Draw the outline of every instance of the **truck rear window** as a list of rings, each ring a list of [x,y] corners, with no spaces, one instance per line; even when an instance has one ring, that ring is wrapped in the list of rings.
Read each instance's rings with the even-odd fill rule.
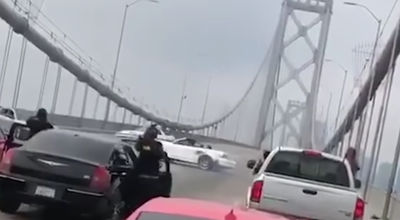
[[[341,186],[350,187],[349,176],[346,167],[344,163],[340,161],[333,160],[323,157],[312,155],[303,154],[300,152],[280,151],[274,156],[266,168],[266,172],[288,176],[298,178],[309,180]]]

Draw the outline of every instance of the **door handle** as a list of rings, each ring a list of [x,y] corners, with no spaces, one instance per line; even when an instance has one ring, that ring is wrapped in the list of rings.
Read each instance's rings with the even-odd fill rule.
[[[313,195],[317,195],[318,192],[315,190],[304,189],[302,190],[304,194]]]

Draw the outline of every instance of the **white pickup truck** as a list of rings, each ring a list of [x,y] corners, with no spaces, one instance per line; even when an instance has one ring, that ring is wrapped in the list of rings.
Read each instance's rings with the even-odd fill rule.
[[[246,203],[247,207],[263,211],[279,213],[295,219],[324,220],[362,220],[363,218],[365,205],[364,201],[358,194],[357,189],[361,185],[360,181],[354,179],[349,163],[342,158],[329,154],[311,150],[305,150],[294,148],[282,147],[278,147],[266,158],[258,173],[256,174],[251,187],[249,187]],[[256,161],[250,160],[247,165],[250,170],[254,168]]]

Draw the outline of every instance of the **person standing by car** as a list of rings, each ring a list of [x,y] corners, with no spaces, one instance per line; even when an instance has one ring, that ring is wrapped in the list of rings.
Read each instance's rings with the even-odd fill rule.
[[[160,160],[164,158],[165,153],[163,149],[162,143],[156,140],[159,132],[156,125],[152,125],[148,128],[147,128],[142,137],[139,138],[135,146],[135,148],[139,153],[138,161],[137,162],[136,167],[140,173],[152,175],[150,174],[158,174],[159,172]]]
[[[358,172],[360,169],[360,168],[357,161],[357,152],[355,148],[351,147],[349,147],[346,152],[345,157],[349,163],[351,167],[354,177],[356,177]]]
[[[125,203],[125,211],[131,211],[142,204],[155,197],[159,196],[158,188],[159,186],[159,179],[160,161],[166,157],[166,155],[163,149],[162,143],[155,140],[158,134],[158,131],[155,125],[148,127],[141,138],[140,136],[135,146],[135,148],[139,154],[132,170],[129,171],[121,183],[120,188],[122,199]]]
[[[263,154],[261,159],[258,160],[256,165],[253,171],[253,175],[257,174],[258,173],[266,158],[269,156],[270,152],[271,151],[265,150],[263,150]]]
[[[42,108],[41,108],[37,111],[36,115],[30,118],[26,121],[27,127],[29,128],[30,132],[30,138],[32,137],[41,131],[54,128],[52,124],[48,121],[48,114],[46,109]]]

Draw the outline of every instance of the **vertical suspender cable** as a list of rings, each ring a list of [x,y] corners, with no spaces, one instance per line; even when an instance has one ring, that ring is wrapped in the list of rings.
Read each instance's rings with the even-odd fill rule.
[[[13,30],[11,26],[9,26],[9,28],[6,43],[3,57],[3,61],[0,74],[0,99],[1,101],[2,93],[2,92],[4,88],[4,84],[5,78],[7,71],[8,62],[10,51],[11,46],[12,44],[13,34]]]
[[[49,68],[50,62],[50,58],[47,56],[45,61],[43,73],[42,77],[40,90],[38,99],[37,108],[38,109],[42,107],[43,99],[46,86],[47,79]]]
[[[51,109],[50,113],[53,114],[54,114],[56,109],[59,93],[61,78],[62,70],[62,66],[60,65],[58,65],[56,80],[56,84],[55,84],[53,97]]]

